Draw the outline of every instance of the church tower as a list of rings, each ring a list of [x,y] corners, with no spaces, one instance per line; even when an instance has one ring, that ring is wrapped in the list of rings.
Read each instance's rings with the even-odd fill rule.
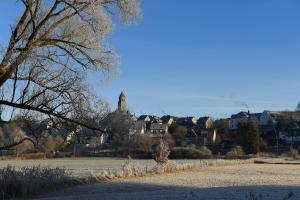
[[[123,92],[122,91],[119,97],[118,106],[118,111],[121,112],[126,112],[127,110],[126,102],[126,98]]]

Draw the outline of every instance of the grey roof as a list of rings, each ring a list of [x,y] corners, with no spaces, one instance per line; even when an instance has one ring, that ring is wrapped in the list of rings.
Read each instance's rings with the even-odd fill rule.
[[[152,115],[142,115],[136,120],[141,121],[145,121],[145,120],[148,116],[150,118],[150,122],[153,123],[161,122],[161,119],[159,117]]]
[[[265,112],[269,113],[270,116],[276,119],[281,118],[290,118],[295,121],[300,121],[300,112],[298,111],[267,111]]]
[[[161,119],[163,123],[167,123],[170,119],[176,120],[176,117],[169,115],[165,115],[160,118]]]
[[[198,119],[198,123],[202,123],[208,120],[208,119],[212,119],[212,118],[207,116],[205,117],[201,117]]]
[[[238,119],[244,117],[249,117],[249,113],[247,112],[240,112],[237,114],[235,114],[231,116],[231,119]]]
[[[146,115],[142,115],[138,117],[138,120],[144,120],[148,117],[152,118],[150,117],[152,116]]]

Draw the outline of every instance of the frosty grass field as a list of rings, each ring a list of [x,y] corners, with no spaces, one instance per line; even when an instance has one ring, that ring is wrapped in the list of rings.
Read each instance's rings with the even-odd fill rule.
[[[241,200],[248,200],[247,196],[251,194],[262,195],[263,200],[281,200],[288,194],[293,194],[289,199],[293,200],[300,199],[300,164],[257,164],[251,163],[245,164],[225,166],[214,166],[196,169],[191,171],[176,173],[132,178],[112,181],[108,183],[103,183],[73,187],[38,197],[37,199],[59,200],[78,199],[141,199],[145,200],[168,199],[198,199]],[[106,158],[75,158],[72,159],[34,160],[20,160],[0,161],[0,167],[4,167],[9,164],[17,167],[37,165],[55,167],[63,167],[70,170],[74,176],[86,176],[92,171],[95,173],[108,168],[113,169],[119,169],[126,159]],[[133,165],[144,167],[147,166],[152,167],[155,163],[151,160],[132,160]],[[174,162],[199,162],[199,160],[178,160]]]

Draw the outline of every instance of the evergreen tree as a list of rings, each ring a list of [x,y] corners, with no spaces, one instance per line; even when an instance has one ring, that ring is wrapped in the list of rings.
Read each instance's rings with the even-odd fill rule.
[[[261,136],[260,138],[260,134],[257,120],[255,118],[251,118],[249,123],[240,123],[238,124],[237,137],[237,143],[242,146],[243,150],[248,154],[254,154],[258,152],[262,149],[263,145],[263,142]]]

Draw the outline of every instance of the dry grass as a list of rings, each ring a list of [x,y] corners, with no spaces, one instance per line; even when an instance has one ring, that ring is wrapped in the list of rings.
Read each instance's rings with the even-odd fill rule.
[[[74,166],[69,165],[68,169],[73,169],[72,173],[62,168],[66,164],[70,164],[70,162],[76,160],[68,159],[61,160],[51,160],[51,162],[58,162],[51,167],[43,166],[32,166],[34,167],[25,166],[13,167],[9,166],[0,168],[0,200],[2,195],[6,198],[23,197],[28,197],[58,189],[68,186],[82,184],[86,184],[104,182],[116,180],[122,180],[133,177],[141,177],[186,171],[212,166],[222,166],[249,163],[254,162],[250,160],[243,161],[239,160],[196,160],[188,162],[169,161],[167,164],[156,164],[143,160],[133,160],[129,159],[124,162],[121,167],[114,166],[113,168],[99,170],[93,166],[87,166],[88,159],[79,161],[81,164],[85,162],[85,168],[80,167],[80,171],[87,171],[88,173],[82,176],[78,176],[78,171],[74,170]],[[29,163],[25,160],[21,160],[19,161],[14,161],[20,164]],[[38,162],[46,162],[46,160],[35,160]],[[92,169],[96,169],[96,173],[91,173]],[[117,161],[114,165],[118,165],[121,160]],[[64,164],[59,166],[58,163]],[[101,163],[106,161],[102,160]]]
[[[212,166],[223,166],[243,164],[253,163],[255,161],[251,160],[199,160],[199,162],[187,163],[182,163],[170,162],[162,164],[163,163],[158,163],[154,166],[149,168],[148,166],[143,168],[139,168],[132,164],[131,159],[128,159],[122,166],[120,170],[114,170],[110,169],[104,170],[99,173],[95,174],[93,173],[88,177],[87,182],[91,183],[104,182],[113,180],[118,179],[124,179],[132,177],[141,177],[154,175],[179,172],[192,170]]]
[[[80,183],[80,181],[71,177],[70,173],[64,169],[56,168],[42,167],[38,166],[17,168],[10,166],[6,166],[8,167],[0,169],[0,189],[1,195],[3,199],[9,199],[17,197],[28,197],[37,194],[50,191],[67,186],[74,185]]]
[[[235,159],[245,156],[245,154],[241,146],[236,146],[233,148],[228,152],[227,151],[226,157],[232,159],[232,158]]]

